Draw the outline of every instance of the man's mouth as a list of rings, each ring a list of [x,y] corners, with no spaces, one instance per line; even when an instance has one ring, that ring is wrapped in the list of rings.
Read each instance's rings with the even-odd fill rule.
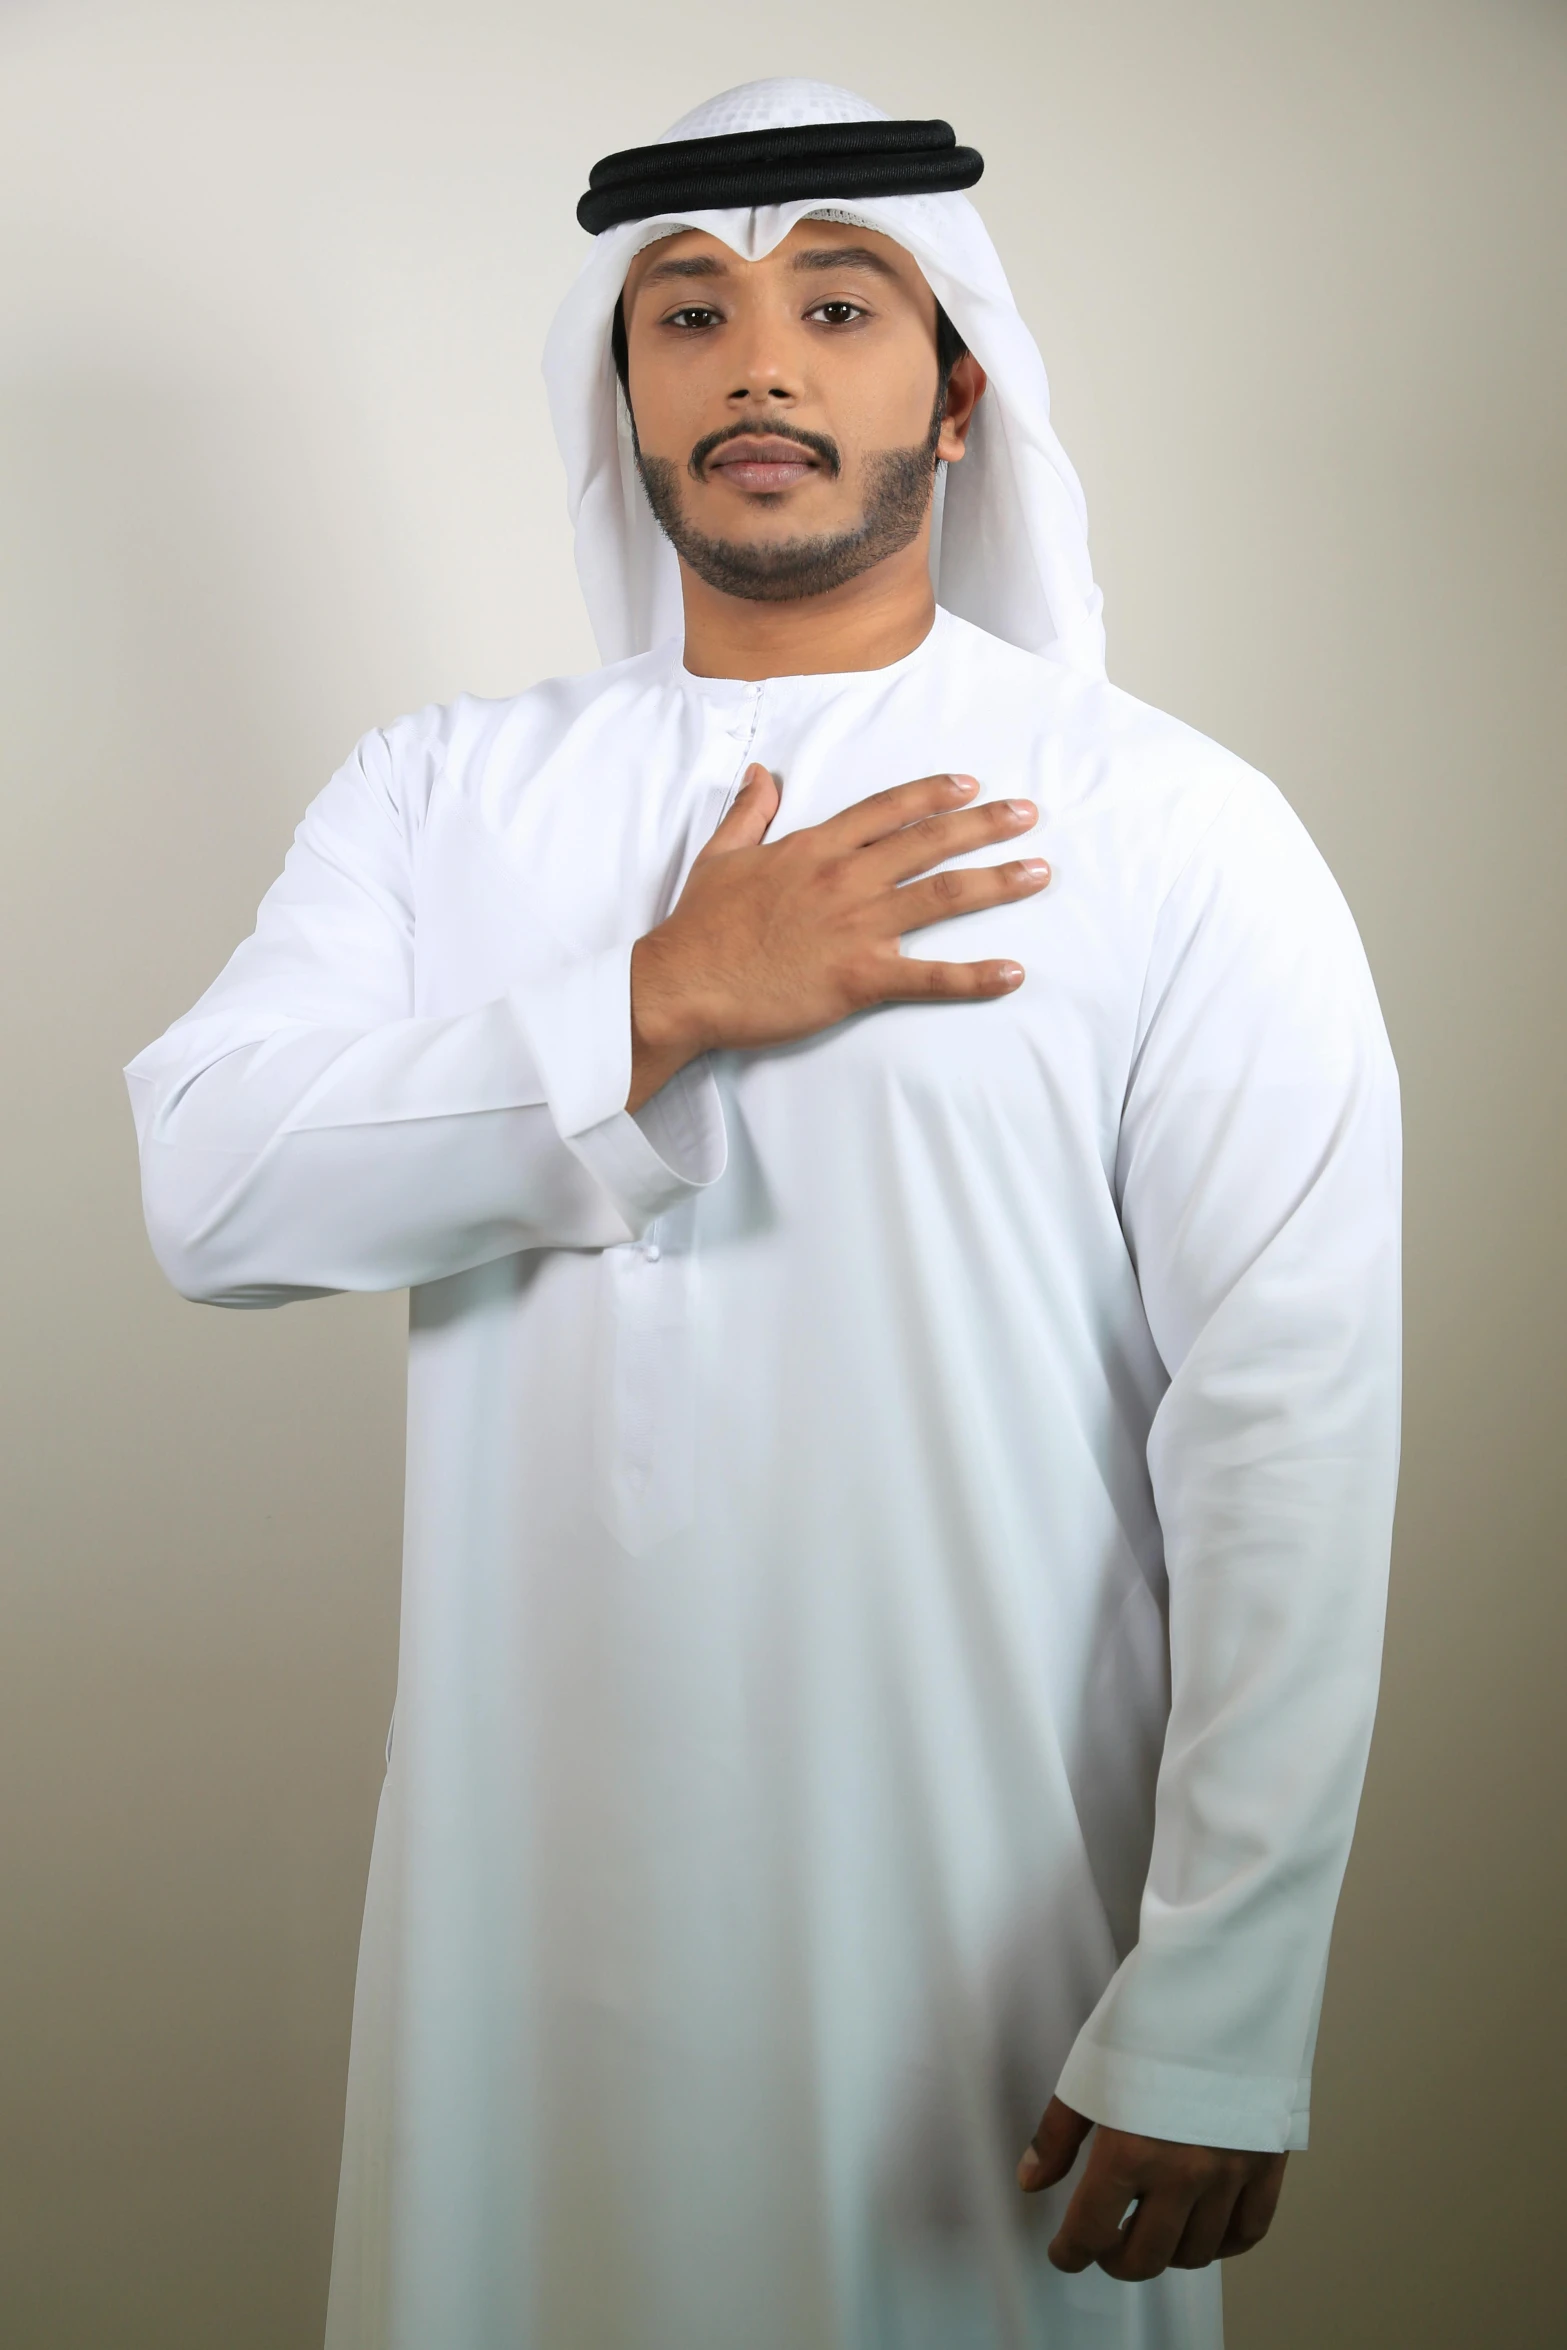
[[[770,436],[743,436],[726,441],[706,460],[704,471],[709,479],[721,477],[726,483],[749,494],[784,492],[821,469],[820,460],[809,450],[792,440]]]

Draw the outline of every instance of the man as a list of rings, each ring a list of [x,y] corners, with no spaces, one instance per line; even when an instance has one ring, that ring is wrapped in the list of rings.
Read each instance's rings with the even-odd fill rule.
[[[250,939],[203,1001],[131,1067],[154,1245],[186,1294],[234,1305],[405,1284],[412,1288],[406,1576],[397,1717],[366,1905],[328,2338],[332,2350],[945,2350],[1218,2344],[1218,2262],[1262,2236],[1305,2121],[1312,2038],[1373,1709],[1397,1444],[1396,1084],[1363,955],[1333,882],[1273,788],[1223,751],[1108,687],[1077,484],[1049,426],[1043,369],[967,198],[980,164],[941,124],[900,124],[823,85],[773,81],[719,98],[656,145],[598,165],[581,212],[596,241],[546,353],[589,603],[610,668],[500,701],[431,709],[367,739],[311,809]]]

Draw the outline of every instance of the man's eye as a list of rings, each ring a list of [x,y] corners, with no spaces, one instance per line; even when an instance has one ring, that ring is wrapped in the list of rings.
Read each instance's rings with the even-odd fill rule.
[[[666,323],[681,329],[698,329],[708,327],[717,321],[719,313],[705,306],[692,305],[684,307],[669,316]]]
[[[846,300],[838,300],[821,303],[807,315],[831,325],[847,324],[866,314],[862,306]]]

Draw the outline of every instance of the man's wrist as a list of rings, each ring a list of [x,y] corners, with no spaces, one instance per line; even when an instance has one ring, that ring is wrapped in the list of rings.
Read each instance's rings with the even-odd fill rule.
[[[635,942],[630,961],[630,1017],[632,1048],[632,1076],[626,1107],[632,1114],[682,1068],[706,1049],[705,1039],[698,1033],[669,964],[667,943],[656,930]]]

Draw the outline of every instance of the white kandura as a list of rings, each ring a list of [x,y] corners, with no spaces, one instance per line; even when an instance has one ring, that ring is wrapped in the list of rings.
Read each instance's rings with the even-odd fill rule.
[[[1270,2150],[1304,2143],[1315,2017],[1374,1708],[1398,1441],[1397,1083],[1360,941],[1328,871],[1273,786],[1225,751],[1104,682],[1085,543],[1011,629],[943,609],[923,644],[883,670],[743,683],[690,676],[673,637],[593,675],[427,710],[368,737],[311,807],[255,930],[207,996],[131,1066],[150,1232],[169,1277],[191,1297],[258,1306],[330,1290],[412,1289],[405,1579],[396,1729],[378,1821],[358,1984],[327,2350],[1218,2350],[1218,2268],[1129,2285],[1048,2265],[1066,2190],[1021,2198],[1013,2167],[1053,2090],[1093,2118],[1156,2136]],[[999,1001],[883,1007],[789,1048],[709,1056],[630,1117],[629,950],[665,914],[753,758],[782,779],[776,838],[892,784],[951,767],[1042,810],[1036,834],[978,855],[1049,857],[1047,891],[912,936],[914,955],[1017,958],[1027,981]],[[1060,515],[1036,505],[1018,544],[1044,545]]]

